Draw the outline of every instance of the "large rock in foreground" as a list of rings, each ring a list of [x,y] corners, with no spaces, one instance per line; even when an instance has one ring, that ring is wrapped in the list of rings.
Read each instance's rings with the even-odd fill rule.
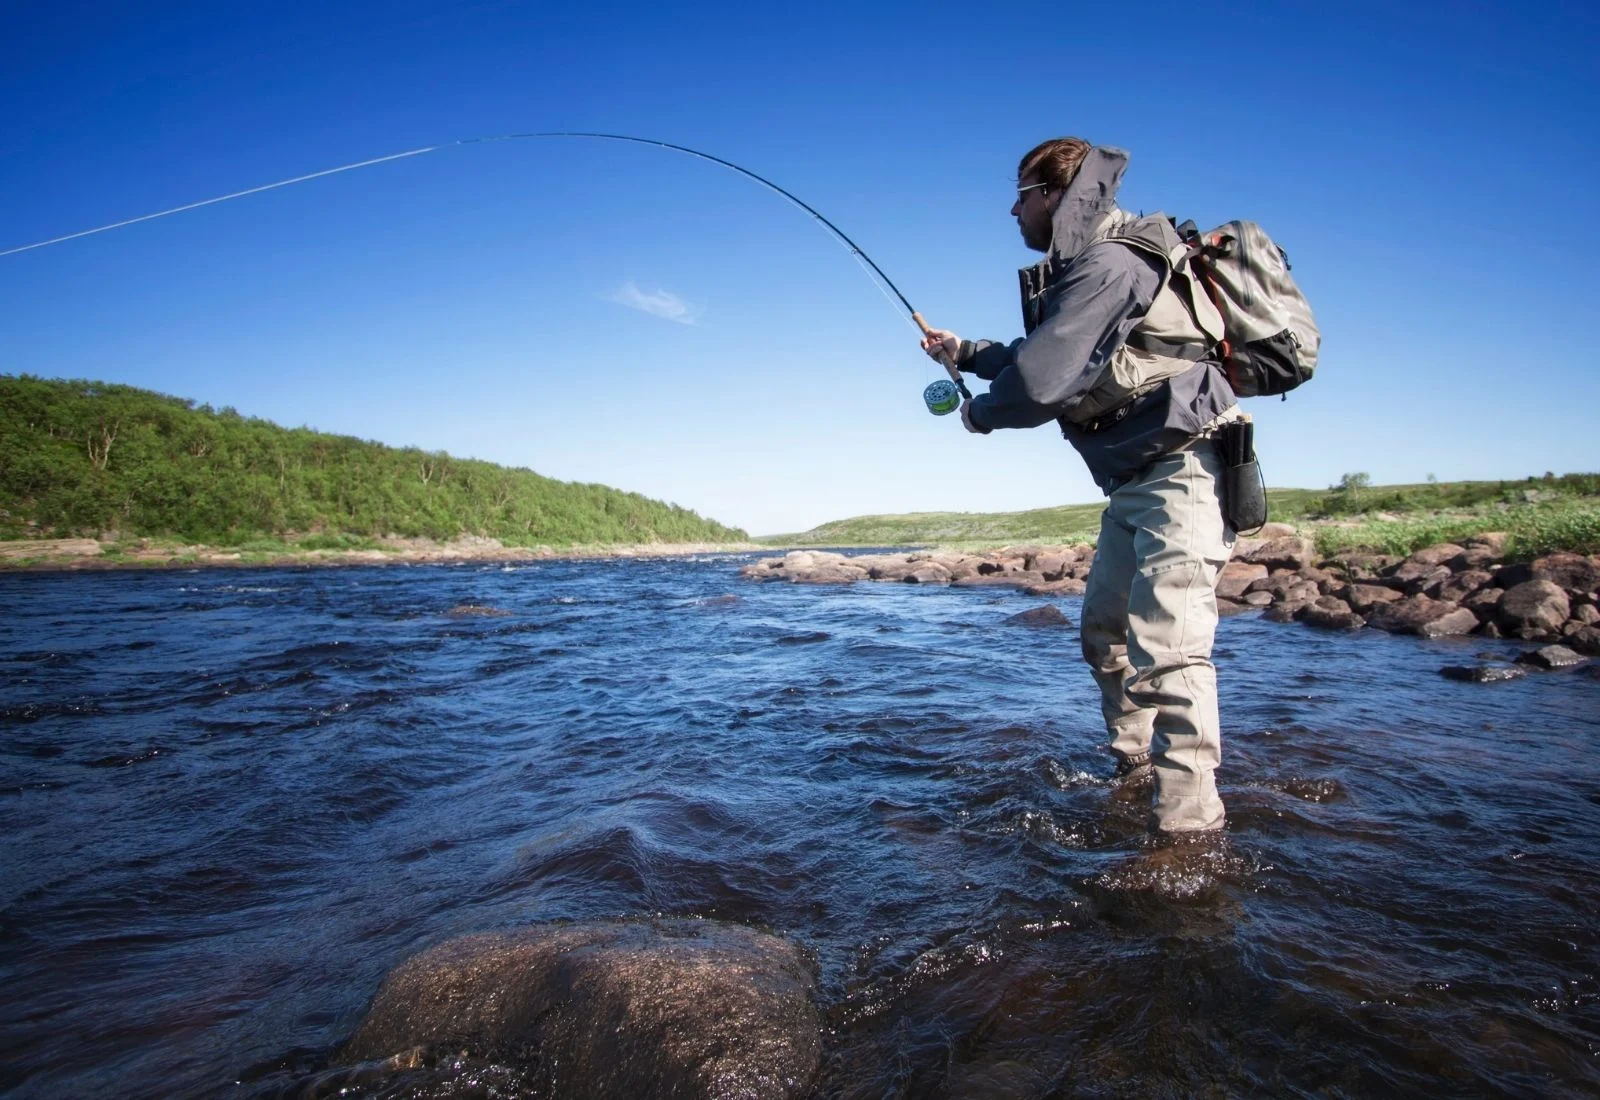
[[[434,1048],[517,1066],[547,1087],[549,1095],[567,1098],[789,1098],[806,1094],[820,1063],[820,1025],[813,968],[795,943],[740,926],[697,919],[540,926],[515,933],[475,935],[449,941],[402,964],[383,983],[366,1018],[341,1055],[345,1062],[365,1061]]]

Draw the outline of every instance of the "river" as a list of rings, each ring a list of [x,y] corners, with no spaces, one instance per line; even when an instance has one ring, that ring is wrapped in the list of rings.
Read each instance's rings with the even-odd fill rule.
[[[665,914],[748,922],[797,939],[816,955],[826,1030],[818,1097],[1576,1095],[1600,1094],[1600,682],[1587,669],[1489,685],[1444,681],[1439,666],[1514,656],[1514,643],[1326,633],[1235,616],[1219,627],[1228,839],[1200,857],[1170,864],[1148,849],[1141,810],[1112,792],[1093,686],[1077,655],[1077,629],[1010,626],[1006,617],[1044,602],[1007,590],[875,584],[828,588],[742,582],[732,556],[691,560],[0,575],[0,1093],[14,1097],[319,1096],[319,1078],[391,967],[443,938],[546,921]],[[507,1095],[441,1079],[430,1096]],[[1079,600],[1055,601],[1076,622]]]

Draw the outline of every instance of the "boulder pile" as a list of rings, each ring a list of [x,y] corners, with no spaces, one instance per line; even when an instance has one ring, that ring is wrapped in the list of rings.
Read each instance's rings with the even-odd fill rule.
[[[1093,560],[1094,548],[1087,544],[1068,546],[1042,547],[1009,547],[981,553],[946,551],[920,551],[903,554],[851,555],[819,550],[794,550],[782,557],[763,559],[742,567],[739,575],[758,581],[784,581],[800,584],[848,584],[864,580],[962,587],[1010,586],[1020,588],[1034,595],[1082,595]]]
[[[1504,563],[1505,535],[1487,534],[1463,542],[1432,545],[1404,558],[1351,550],[1320,560],[1310,538],[1284,536],[1237,548],[1218,585],[1218,598],[1225,611],[1261,607],[1266,619],[1332,629],[1372,628],[1427,637],[1470,635],[1559,643],[1583,653],[1600,655],[1600,557],[1555,552],[1524,563]]]
[[[1468,635],[1559,643],[1581,654],[1600,655],[1600,557],[1561,552],[1518,563],[1505,562],[1506,535],[1495,533],[1428,547],[1403,558],[1363,551],[1344,551],[1327,558],[1318,554],[1314,541],[1283,525],[1268,525],[1259,538],[1241,538],[1218,583],[1218,607],[1224,615],[1259,608],[1267,620],[1340,630],[1366,628],[1431,637]],[[915,553],[852,556],[804,549],[744,566],[740,575],[756,580],[814,584],[845,584],[866,580],[969,587],[1006,584],[1040,596],[1082,594],[1093,560],[1093,549],[1087,545],[1011,547],[980,553],[921,551]]]

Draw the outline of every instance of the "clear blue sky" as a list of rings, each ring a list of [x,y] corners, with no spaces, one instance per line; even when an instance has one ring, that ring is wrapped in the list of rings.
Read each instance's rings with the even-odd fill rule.
[[[932,322],[978,338],[1019,334],[1014,268],[1031,261],[1009,216],[1016,159],[1041,138],[1072,133],[1132,151],[1123,204],[1214,224],[1239,215],[1261,221],[1288,250],[1325,335],[1319,376],[1285,402],[1255,401],[1259,449],[1272,484],[1320,487],[1358,470],[1378,481],[1504,477],[1600,469],[1596,291],[1600,9],[1591,4],[1156,5],[1087,14],[1067,5],[557,5],[433,0],[284,5],[63,3],[5,6],[0,107],[0,249],[337,164],[457,138],[532,129],[602,129],[687,144],[743,164],[796,192],[853,235]],[[358,171],[0,260],[0,372],[125,382],[296,425],[482,458],[642,492],[763,534],[867,512],[1008,510],[1098,499],[1089,477],[1053,428],[975,437],[924,410],[919,390],[940,374],[915,346],[915,336],[837,243],[778,197],[715,165],[643,147],[569,141],[471,146]]]

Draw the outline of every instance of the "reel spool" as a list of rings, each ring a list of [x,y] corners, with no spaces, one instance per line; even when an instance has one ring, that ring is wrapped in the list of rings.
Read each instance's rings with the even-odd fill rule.
[[[931,383],[925,388],[923,396],[929,411],[935,415],[947,415],[961,406],[962,394],[954,383],[948,380],[941,379]]]

